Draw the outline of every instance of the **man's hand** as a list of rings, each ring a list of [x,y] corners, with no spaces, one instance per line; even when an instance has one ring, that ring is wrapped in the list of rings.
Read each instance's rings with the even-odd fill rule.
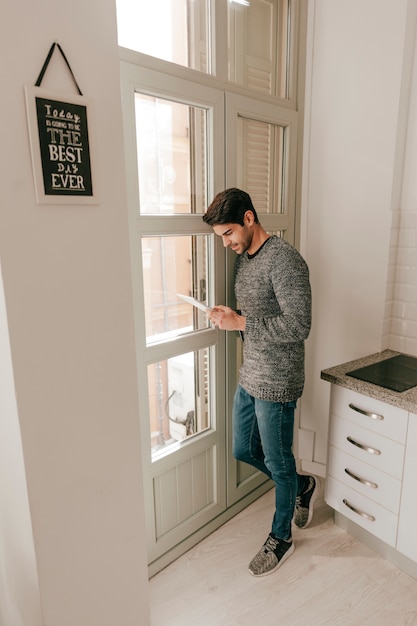
[[[230,331],[235,330],[240,331],[244,331],[246,326],[246,318],[229,307],[221,305],[217,305],[208,313],[208,317],[211,322],[220,329]]]

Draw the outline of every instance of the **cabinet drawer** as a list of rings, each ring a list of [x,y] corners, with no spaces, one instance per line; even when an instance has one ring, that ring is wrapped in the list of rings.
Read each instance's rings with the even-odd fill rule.
[[[400,503],[401,489],[401,481],[396,479],[374,467],[332,446],[329,447],[328,470],[328,474],[340,482],[380,505],[386,508],[398,516]]]
[[[351,422],[334,415],[331,417],[330,444],[368,464],[400,480],[402,480],[405,446],[398,443],[369,430],[362,428]]]
[[[326,481],[326,486],[325,499],[327,504],[340,513],[391,546],[395,546],[398,521],[398,516],[363,496],[357,492],[329,476]]]
[[[331,413],[335,414],[354,423],[400,443],[405,444],[407,431],[408,412],[403,409],[393,406],[344,388],[332,386],[331,403]]]

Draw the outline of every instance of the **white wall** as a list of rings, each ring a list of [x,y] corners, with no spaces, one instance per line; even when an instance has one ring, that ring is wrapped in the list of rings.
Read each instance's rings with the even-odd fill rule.
[[[409,92],[409,77],[404,69],[409,69],[416,21],[410,25],[410,17],[415,20],[414,11],[407,15],[408,0],[349,0],[310,0],[306,121],[304,164],[304,186],[302,216],[302,250],[309,264],[313,291],[313,328],[307,347],[306,367],[307,379],[301,406],[301,428],[315,432],[313,460],[322,471],[326,460],[327,432],[330,385],[319,378],[321,370],[380,350],[385,347],[387,285],[389,281],[392,212],[399,209],[404,145],[404,102]]]
[[[416,174],[417,170],[417,52],[415,24],[415,13],[417,9],[417,3],[413,2],[409,6],[414,10],[413,19],[408,19],[408,25],[412,31],[409,38],[414,45],[414,53],[411,57],[409,71],[411,78],[409,104],[406,114],[407,121],[404,166],[404,173],[400,206],[395,216],[395,228],[393,232],[393,261],[390,268],[393,278],[390,294],[391,298],[387,303],[387,344],[393,349],[417,356],[417,178]]]
[[[2,2],[3,18],[0,22],[2,78],[1,118],[2,122],[0,248],[18,414],[11,411],[7,418],[20,421],[13,426],[15,439],[20,426],[44,626],[128,626],[148,623],[147,577],[138,418],[138,411],[127,215],[124,174],[118,55],[114,0],[72,0],[71,4],[50,0]],[[95,110],[97,185],[101,202],[94,206],[37,205],[35,200],[25,112],[23,85],[34,83],[51,44],[56,39],[63,46],[84,95],[93,100]],[[39,625],[35,592],[26,593],[25,584],[36,584],[34,571],[15,577],[14,600],[21,602],[26,626]],[[76,92],[57,51],[43,85],[72,95]],[[15,507],[16,524],[4,537],[4,526],[0,523],[0,545],[22,527],[29,538],[23,492],[21,512]],[[1,603],[11,590],[5,584],[19,567],[19,563],[5,564],[2,557]],[[3,618],[6,626],[17,625],[10,613]]]
[[[42,622],[38,581],[29,506],[27,493],[24,463],[18,419],[6,314],[2,277],[0,268],[0,441],[0,620],[0,626],[41,626]]]

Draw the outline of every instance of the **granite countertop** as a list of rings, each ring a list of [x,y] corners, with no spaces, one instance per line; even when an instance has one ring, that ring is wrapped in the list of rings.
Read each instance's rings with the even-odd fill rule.
[[[352,361],[326,369],[321,371],[321,378],[326,381],[346,388],[386,403],[401,408],[417,414],[417,386],[402,392],[398,392],[375,385],[346,375],[347,372],[376,363],[400,354],[400,352],[389,350],[384,351],[377,353]]]

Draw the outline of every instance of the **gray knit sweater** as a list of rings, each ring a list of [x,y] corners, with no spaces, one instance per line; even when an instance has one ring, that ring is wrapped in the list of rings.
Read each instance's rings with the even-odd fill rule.
[[[251,259],[246,252],[238,256],[235,269],[235,291],[238,305],[246,319],[246,328],[244,336],[243,364],[240,371],[239,384],[251,395],[260,399],[275,402],[287,402],[295,400],[301,396],[304,385],[304,340],[308,337],[311,324],[311,292],[308,267],[298,251],[287,242],[276,236],[271,236]]]

